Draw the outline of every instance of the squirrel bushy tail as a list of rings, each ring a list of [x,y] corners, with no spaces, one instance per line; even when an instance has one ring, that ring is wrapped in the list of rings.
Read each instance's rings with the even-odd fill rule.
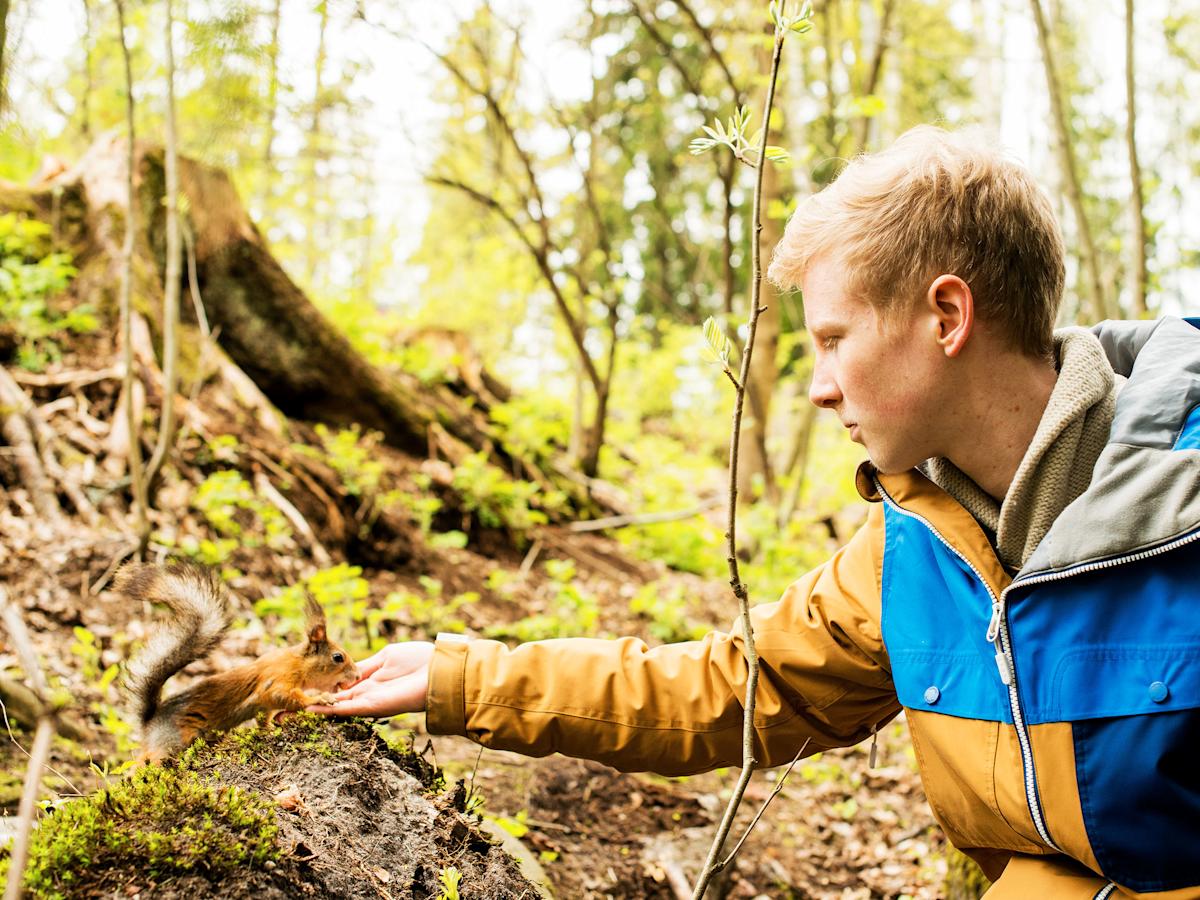
[[[150,637],[145,646],[127,665],[124,687],[136,704],[136,710],[143,725],[149,722],[158,710],[163,686],[169,678],[190,663],[210,653],[219,642],[231,622],[228,595],[218,575],[210,569],[189,562],[177,561],[165,566],[145,564],[128,564],[119,571],[114,582],[115,589],[129,598],[164,604],[171,610],[172,616],[162,629]]]

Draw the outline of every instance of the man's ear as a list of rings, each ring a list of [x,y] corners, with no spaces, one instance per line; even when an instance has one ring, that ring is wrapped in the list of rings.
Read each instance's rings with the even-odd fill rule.
[[[936,328],[936,340],[948,357],[956,357],[962,352],[973,330],[974,322],[974,299],[969,285],[957,275],[943,274],[934,279],[927,291],[926,300],[930,311],[933,315]]]

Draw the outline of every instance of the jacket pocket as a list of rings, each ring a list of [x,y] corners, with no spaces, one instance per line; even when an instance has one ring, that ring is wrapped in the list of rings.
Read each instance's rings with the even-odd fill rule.
[[[1138,892],[1171,890],[1200,885],[1200,867],[1195,856],[1200,845],[1200,771],[1195,762],[1200,743],[1200,709],[1193,708],[1142,715],[1090,719],[1072,723],[1079,798],[1089,842],[1104,876]]]

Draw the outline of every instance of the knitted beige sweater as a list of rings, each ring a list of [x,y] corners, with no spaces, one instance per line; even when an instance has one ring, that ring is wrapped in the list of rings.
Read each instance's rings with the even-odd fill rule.
[[[931,458],[924,468],[929,477],[965,507],[986,531],[1004,565],[1014,572],[1024,565],[1060,513],[1088,487],[1096,462],[1108,439],[1118,391],[1125,380],[1115,375],[1097,337],[1083,328],[1066,328],[1054,333],[1059,376],[1034,436],[1016,472],[1004,500],[999,504],[947,458]]]

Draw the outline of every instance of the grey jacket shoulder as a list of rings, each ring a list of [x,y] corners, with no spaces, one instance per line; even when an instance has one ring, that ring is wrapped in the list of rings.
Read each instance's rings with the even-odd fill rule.
[[[1108,443],[1097,462],[1090,487],[1064,510],[1026,564],[1021,574],[1057,570],[1155,547],[1200,531],[1200,451],[1180,440],[1185,428],[1200,427],[1200,328],[1174,316],[1151,321],[1105,322],[1093,328],[1116,374],[1128,379],[1118,398]]]

